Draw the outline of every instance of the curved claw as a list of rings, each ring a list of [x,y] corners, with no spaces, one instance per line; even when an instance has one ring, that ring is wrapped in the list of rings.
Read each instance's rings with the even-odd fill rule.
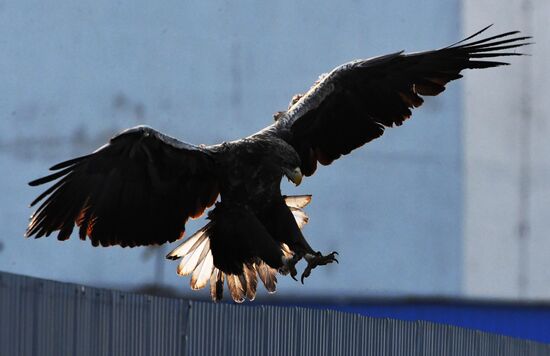
[[[303,254],[296,253],[290,258],[284,258],[283,266],[279,269],[279,273],[283,274],[284,275],[290,274],[291,278],[292,278],[296,281],[298,281],[296,277],[297,275],[296,265],[303,256]]]
[[[335,263],[339,264],[338,258],[337,260],[334,256],[336,255],[337,256],[339,255],[338,252],[334,251],[330,254],[328,255],[331,257],[332,261],[337,262]]]
[[[312,270],[316,267],[320,265],[325,265],[333,262],[340,263],[334,256],[339,254],[335,251],[325,256],[324,256],[318,251],[314,256],[310,257],[306,257],[307,262],[308,264],[301,276],[301,282],[303,285],[305,279],[310,275]]]
[[[304,271],[301,276],[301,283],[304,284],[304,279],[308,277],[309,277],[310,274],[312,269],[315,267],[311,268],[308,262],[308,265]]]

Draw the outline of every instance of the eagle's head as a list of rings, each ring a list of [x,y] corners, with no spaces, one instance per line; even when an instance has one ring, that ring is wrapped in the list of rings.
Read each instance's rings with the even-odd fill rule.
[[[270,137],[270,139],[263,143],[264,153],[263,163],[269,166],[269,170],[275,173],[281,177],[284,175],[297,186],[301,183],[303,176],[300,168],[301,164],[301,161],[299,156],[292,146],[282,139],[275,137]]]

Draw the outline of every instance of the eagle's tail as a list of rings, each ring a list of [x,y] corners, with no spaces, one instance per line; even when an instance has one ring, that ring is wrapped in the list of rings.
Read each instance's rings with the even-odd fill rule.
[[[215,267],[212,252],[210,246],[210,235],[212,227],[215,221],[211,221],[187,239],[165,257],[174,260],[181,259],[176,272],[181,276],[191,275],[190,286],[195,290],[204,288],[210,282],[211,297],[215,302],[222,299],[225,279],[234,302],[242,302],[247,298],[252,301],[256,296],[257,278],[258,276],[268,292],[273,294],[276,290],[277,271],[259,258],[253,263],[244,263],[242,274],[227,274]],[[302,209],[311,201],[311,195],[301,195],[299,196],[285,196],[285,201],[292,213],[300,229],[308,222],[308,217]],[[281,249],[288,258],[292,253],[286,244],[281,244]]]

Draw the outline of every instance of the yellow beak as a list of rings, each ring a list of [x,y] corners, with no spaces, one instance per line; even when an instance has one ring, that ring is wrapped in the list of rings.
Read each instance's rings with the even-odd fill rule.
[[[301,171],[299,167],[296,167],[296,168],[292,170],[288,170],[286,169],[284,170],[285,174],[290,181],[292,181],[297,187],[302,182],[303,176]]]

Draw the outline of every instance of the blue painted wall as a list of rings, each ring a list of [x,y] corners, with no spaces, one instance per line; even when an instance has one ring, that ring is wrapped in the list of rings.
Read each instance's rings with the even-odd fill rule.
[[[26,187],[25,182],[44,174],[53,163],[94,149],[120,129],[144,123],[192,143],[214,143],[247,135],[269,124],[275,111],[285,108],[293,94],[307,90],[318,75],[348,60],[373,56],[403,49],[414,51],[448,45],[461,37],[458,1],[378,1],[302,2],[291,1],[234,3],[225,1],[192,2],[104,1],[61,1],[52,6],[40,1],[3,2],[0,8],[0,78],[0,164],[7,173],[0,176],[0,270],[100,286],[131,288],[158,282],[189,294],[188,281],[176,278],[174,264],[160,259],[170,249],[93,249],[89,243],[76,240],[61,243],[52,238],[33,241],[21,238],[31,211],[26,207],[39,190]],[[462,198],[460,85],[452,84],[445,95],[427,101],[403,127],[387,131],[383,138],[326,168],[296,189],[287,184],[282,188],[287,194],[314,193],[313,203],[307,208],[312,220],[305,230],[313,247],[322,251],[339,250],[341,264],[317,269],[305,286],[281,277],[280,293],[296,296],[316,295],[417,294],[459,295],[461,291],[461,224]],[[189,223],[188,232],[201,227],[203,221]]]

